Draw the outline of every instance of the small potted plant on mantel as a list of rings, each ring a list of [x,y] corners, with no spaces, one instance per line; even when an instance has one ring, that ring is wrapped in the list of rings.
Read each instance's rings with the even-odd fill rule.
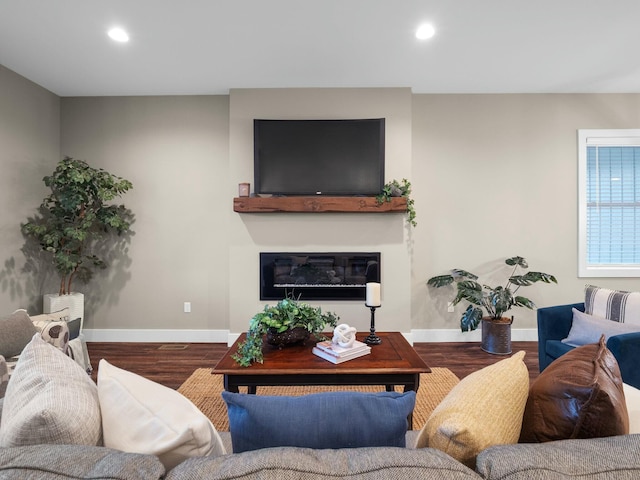
[[[263,339],[266,335],[267,343],[281,348],[286,345],[304,342],[313,334],[318,341],[326,339],[321,334],[326,326],[336,327],[339,317],[331,312],[323,313],[320,307],[314,307],[291,296],[281,300],[274,306],[266,305],[263,311],[258,313],[251,319],[246,339],[238,345],[238,350],[232,357],[239,365],[247,367],[254,362],[263,363]]]
[[[22,230],[25,235],[36,240],[43,251],[50,255],[51,261],[60,278],[58,294],[46,294],[44,300],[44,311],[49,312],[70,306],[72,315],[79,315],[83,322],[84,297],[82,293],[72,291],[72,282],[77,278],[87,283],[92,276],[94,268],[106,268],[106,262],[96,254],[95,247],[112,232],[117,234],[120,239],[126,240],[122,234],[129,231],[133,218],[132,212],[123,205],[109,203],[126,193],[132,186],[131,182],[89,165],[84,161],[65,156],[57,165],[53,173],[43,178],[44,183],[52,192],[43,199],[38,215],[22,225]]]
[[[410,197],[411,191],[411,183],[406,179],[404,179],[400,182],[394,179],[384,185],[381,193],[376,196],[377,203],[381,204],[385,202],[390,202],[392,197],[405,197],[407,205],[406,209],[407,213],[407,222],[413,227],[417,226],[416,216],[416,212],[414,204],[414,200]]]
[[[521,287],[529,286],[536,282],[557,283],[556,277],[546,273],[530,271],[522,275],[516,275],[518,268],[527,269],[528,265],[524,257],[517,256],[505,259],[505,263],[513,269],[504,286],[500,285],[493,287],[478,282],[478,276],[465,270],[453,269],[450,274],[436,276],[429,279],[427,285],[438,288],[449,285],[455,282],[456,294],[452,302],[453,306],[464,300],[470,302],[459,321],[462,332],[476,330],[482,321],[482,349],[488,353],[503,354],[511,354],[511,326],[513,319],[504,316],[513,307],[535,308],[534,302],[527,298],[516,294]]]

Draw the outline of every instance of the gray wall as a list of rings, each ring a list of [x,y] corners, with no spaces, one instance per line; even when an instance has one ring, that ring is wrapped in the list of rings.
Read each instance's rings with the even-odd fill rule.
[[[47,192],[41,178],[50,173],[60,158],[60,100],[57,96],[0,65],[0,299],[1,315],[9,313],[18,308],[26,308],[40,312],[42,308],[42,294],[56,290],[57,280],[43,271],[33,272],[37,264],[27,262],[22,250],[24,242],[20,229],[20,224],[26,222],[28,217],[34,214]],[[33,274],[24,270],[29,269]]]
[[[124,199],[136,214],[135,235],[128,251],[116,254],[112,267],[78,290],[88,295],[86,325],[95,338],[104,339],[226,341],[228,332],[245,330],[250,315],[263,306],[257,298],[257,251],[269,249],[380,249],[383,253],[383,308],[378,312],[381,328],[412,332],[415,340],[475,339],[472,335],[456,333],[459,313],[446,313],[446,292],[427,290],[425,280],[456,266],[502,281],[506,272],[500,267],[506,256],[523,255],[534,269],[556,274],[560,285],[536,285],[520,292],[542,306],[580,301],[585,283],[640,291],[639,279],[586,279],[577,277],[577,168],[576,131],[580,128],[637,128],[640,123],[640,95],[412,95],[409,89],[302,89],[234,90],[227,96],[59,98],[7,70],[0,68],[0,157],[3,211],[0,227],[0,296],[5,312],[20,307],[39,308],[39,296],[48,286],[21,271],[24,263],[19,225],[37,206],[45,193],[41,179],[62,155],[76,156],[131,180],[135,187]],[[387,179],[408,177],[413,185],[419,227],[408,230],[401,215],[236,214],[231,210],[238,182],[252,181],[250,119],[254,116],[377,116],[381,111],[388,119]],[[322,307],[337,311],[345,321],[364,329],[369,316],[363,307],[346,302],[324,303]],[[516,310],[515,337],[535,335],[535,312]],[[183,301],[192,301],[193,313],[182,313]],[[343,233],[344,241],[333,238],[335,230]]]

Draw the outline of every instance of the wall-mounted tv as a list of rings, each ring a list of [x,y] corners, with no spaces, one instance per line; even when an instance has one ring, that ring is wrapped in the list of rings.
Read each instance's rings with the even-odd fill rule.
[[[254,119],[254,191],[258,194],[287,195],[355,195],[372,196],[380,193],[384,183],[385,149],[385,118],[372,119],[306,120],[280,120]]]

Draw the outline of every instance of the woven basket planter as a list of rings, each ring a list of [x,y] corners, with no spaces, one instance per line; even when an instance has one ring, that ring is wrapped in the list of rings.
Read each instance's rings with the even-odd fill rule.
[[[482,319],[482,340],[481,347],[483,351],[493,354],[504,355],[512,354],[511,339],[511,329],[513,318],[502,318],[497,321],[486,317]]]
[[[305,327],[296,327],[280,333],[273,331],[268,331],[266,337],[268,344],[281,348],[285,346],[297,344],[302,342],[303,343],[310,337],[310,333]]]

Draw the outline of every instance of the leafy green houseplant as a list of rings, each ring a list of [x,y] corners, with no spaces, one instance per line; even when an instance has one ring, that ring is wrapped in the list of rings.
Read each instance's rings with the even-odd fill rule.
[[[292,334],[294,341],[305,341],[311,333],[319,340],[325,338],[320,334],[326,326],[336,327],[339,317],[331,312],[323,313],[320,307],[314,307],[295,298],[289,297],[279,301],[275,306],[266,305],[263,311],[256,314],[250,321],[249,329],[245,340],[238,345],[238,350],[232,357],[239,365],[248,367],[254,362],[263,363],[263,336],[273,336],[274,340],[269,342],[275,345],[281,346],[286,343],[282,336]]]
[[[133,217],[131,211],[124,206],[110,203],[132,188],[131,182],[94,167],[81,160],[66,157],[57,164],[53,173],[43,178],[45,184],[52,191],[42,202],[38,215],[22,225],[22,231],[26,236],[34,238],[39,244],[42,250],[49,253],[54,267],[60,277],[59,295],[71,293],[73,279],[77,277],[86,282],[91,278],[94,268],[106,268],[106,262],[92,250],[99,241],[111,233],[120,235],[130,230]]]
[[[375,197],[379,205],[385,202],[390,202],[392,197],[405,197],[407,202],[407,222],[414,227],[417,226],[416,217],[416,213],[414,204],[414,200],[410,198],[411,190],[411,183],[406,179],[402,179],[402,181],[393,180],[385,184],[381,193]]]
[[[529,286],[536,282],[557,283],[556,277],[546,273],[530,271],[523,274],[517,275],[519,269],[527,269],[528,265],[524,257],[516,256],[506,259],[505,263],[513,269],[505,284],[493,287],[488,285],[479,283],[477,275],[461,269],[454,269],[451,274],[436,276],[429,279],[427,285],[438,288],[449,285],[455,282],[456,290],[456,295],[452,302],[454,306],[464,300],[470,303],[460,319],[460,327],[463,332],[475,330],[483,318],[496,322],[503,321],[506,312],[515,307],[535,308],[535,304],[530,299],[516,294],[520,288]]]

